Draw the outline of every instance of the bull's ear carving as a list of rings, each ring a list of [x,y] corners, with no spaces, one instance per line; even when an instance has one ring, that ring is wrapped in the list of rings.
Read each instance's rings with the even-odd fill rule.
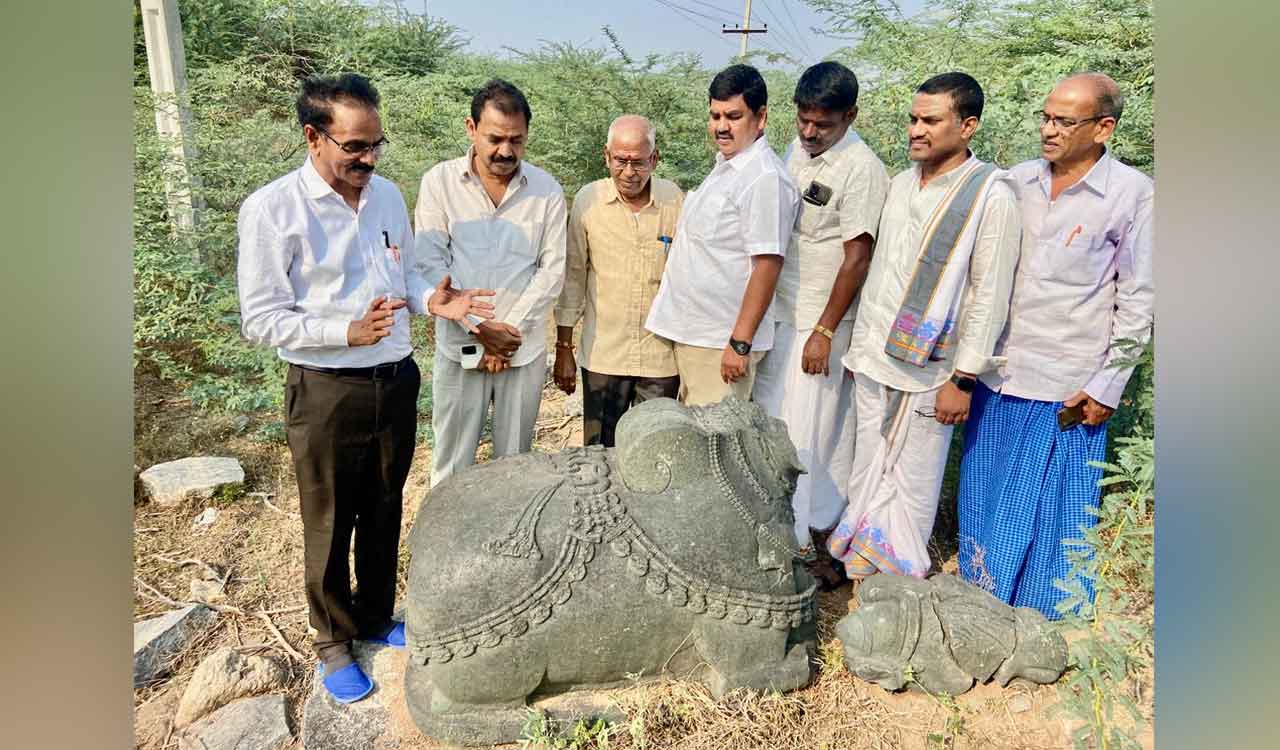
[[[662,398],[646,401],[628,410],[619,421],[616,430],[616,458],[624,484],[631,491],[643,494],[654,494],[682,487],[707,476],[708,466],[707,434],[701,430],[693,415],[673,399]]]

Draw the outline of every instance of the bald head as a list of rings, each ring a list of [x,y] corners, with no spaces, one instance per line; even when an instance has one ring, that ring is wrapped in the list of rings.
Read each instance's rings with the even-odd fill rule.
[[[1124,98],[1117,83],[1109,76],[1096,72],[1086,72],[1069,76],[1059,83],[1055,90],[1064,88],[1077,90],[1081,95],[1092,99],[1097,115],[1111,117],[1119,121],[1124,105]]]
[[[625,114],[616,118],[609,127],[606,143],[606,148],[629,149],[645,145],[651,152],[656,146],[656,129],[645,117],[634,114]]]

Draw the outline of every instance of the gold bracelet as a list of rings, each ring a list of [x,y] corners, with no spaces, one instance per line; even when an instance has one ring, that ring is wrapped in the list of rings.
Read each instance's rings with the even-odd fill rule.
[[[825,327],[820,324],[816,324],[813,328],[813,330],[821,334],[830,340],[832,340],[834,336],[834,332],[832,330]]]
[[[555,345],[557,349],[566,349],[572,352],[576,350],[576,347],[571,342],[557,341]]]

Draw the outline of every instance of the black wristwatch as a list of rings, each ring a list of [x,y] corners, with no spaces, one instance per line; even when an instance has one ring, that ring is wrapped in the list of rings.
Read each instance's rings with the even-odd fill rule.
[[[958,374],[953,374],[950,379],[950,382],[956,385],[959,390],[966,393],[972,393],[975,388],[976,382],[976,378],[962,376]]]
[[[751,343],[748,341],[743,341],[737,340],[731,337],[729,340],[730,347],[740,356],[745,356],[749,354],[751,350]]]

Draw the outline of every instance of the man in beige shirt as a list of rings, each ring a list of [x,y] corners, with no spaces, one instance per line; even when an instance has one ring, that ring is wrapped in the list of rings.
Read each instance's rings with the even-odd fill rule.
[[[554,376],[557,386],[570,395],[576,388],[576,368],[582,367],[584,443],[614,447],[614,431],[618,421],[631,405],[653,398],[678,396],[679,383],[671,342],[646,331],[644,323],[660,283],[684,197],[676,183],[651,175],[659,159],[654,125],[639,115],[622,115],[610,125],[603,156],[610,176],[586,185],[576,194],[570,214],[564,287],[555,309],[557,336]],[[574,361],[573,329],[583,319],[580,360]]]
[[[437,164],[424,175],[415,211],[416,236],[412,262],[433,285],[450,273],[454,283],[496,290],[494,320],[475,319],[475,334],[459,323],[437,319],[433,382],[433,485],[473,463],[486,415],[493,403],[492,438],[495,458],[530,451],[546,370],[546,316],[560,292],[564,270],[566,209],[562,188],[549,173],[523,160],[532,112],[522,92],[510,83],[497,79],[487,82],[474,97],[466,123],[472,145],[464,156]]]

